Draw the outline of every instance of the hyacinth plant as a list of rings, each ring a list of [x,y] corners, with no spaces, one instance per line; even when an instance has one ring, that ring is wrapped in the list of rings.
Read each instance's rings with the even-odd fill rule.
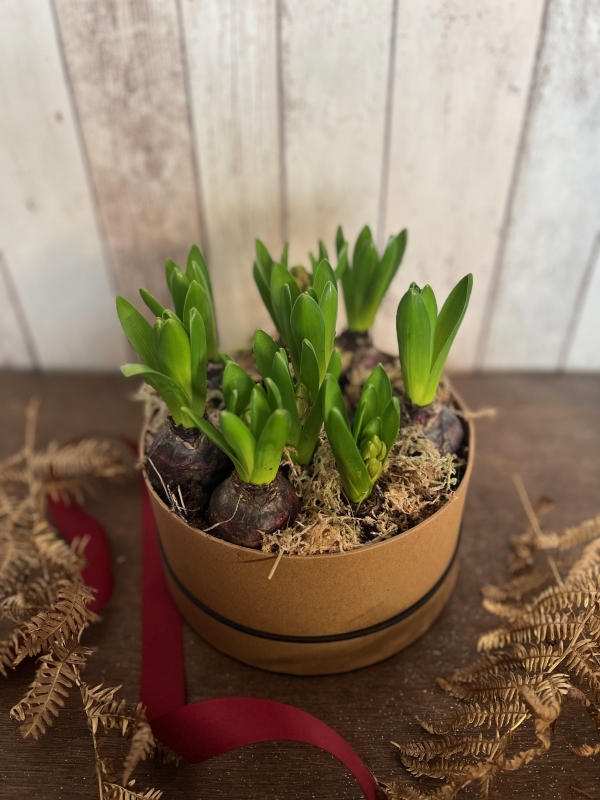
[[[144,300],[157,316],[153,327],[138,310],[123,297],[117,297],[117,312],[125,334],[143,363],[123,365],[122,372],[127,377],[139,377],[155,389],[165,402],[170,412],[169,420],[157,434],[148,452],[148,476],[156,490],[167,501],[174,491],[186,496],[185,507],[191,518],[203,511],[213,490],[233,469],[230,459],[190,422],[182,409],[189,408],[200,416],[204,415],[207,395],[207,364],[210,358],[219,358],[214,323],[214,313],[209,279],[203,280],[202,285],[195,278],[188,283],[185,293],[173,288],[177,313],[162,307],[146,290],[140,290]],[[198,248],[193,246],[188,263],[189,272],[201,278],[206,266]],[[180,280],[172,275],[183,275],[171,262],[167,262],[167,281],[170,287]],[[204,266],[199,268],[198,257]]]
[[[206,262],[200,248],[194,244],[190,249],[185,273],[169,258],[166,262],[166,273],[167,285],[172,298],[176,315],[189,331],[190,311],[194,308],[198,310],[204,323],[208,362],[221,362],[222,357],[218,349],[218,338],[211,280]],[[147,289],[141,288],[139,293],[147,306],[159,319],[166,311]]]
[[[333,270],[322,241],[317,256],[311,256],[312,272],[288,267],[287,247],[277,263],[259,241],[253,275],[279,334],[279,343],[263,330],[254,332],[254,357],[263,382],[258,383],[240,366],[219,351],[210,278],[202,253],[195,245],[190,252],[185,273],[169,260],[165,274],[175,310],[166,309],[144,289],[141,297],[157,318],[152,326],[125,298],[117,298],[117,311],[127,337],[143,363],[123,366],[124,375],[141,377],[155,389],[168,406],[170,417],[149,447],[147,473],[155,488],[169,502],[179,493],[178,510],[191,522],[222,538],[249,547],[260,547],[264,536],[293,523],[301,503],[281,467],[285,453],[301,467],[311,464],[324,425],[346,497],[356,505],[369,498],[398,436],[402,409],[386,371],[380,363],[364,383],[352,422],[349,418],[340,381],[341,357],[335,345],[339,279],[342,283],[351,327],[357,333],[368,331],[382,298],[400,264],[406,243],[406,232],[391,238],[380,260],[368,229],[360,233],[351,262],[341,228],[337,234],[338,266]],[[399,304],[397,320],[400,361],[406,391],[401,397],[406,416],[421,423],[442,454],[457,449],[463,426],[453,412],[435,399],[442,370],[468,304],[473,279],[469,274],[455,287],[439,312],[433,290],[412,285]],[[225,363],[218,385],[222,398],[217,425],[207,418],[207,369],[211,362]]]
[[[204,433],[234,463],[235,473],[219,485],[212,495],[207,514],[209,524],[219,528],[218,535],[234,543],[259,548],[264,534],[276,531],[295,519],[299,509],[299,499],[286,479],[279,471],[284,448],[288,440],[291,423],[290,413],[282,407],[281,398],[275,394],[269,393],[238,365],[231,361],[225,367],[222,386],[225,409],[219,413],[219,429],[189,408],[183,409],[189,421]]]
[[[349,422],[342,392],[335,376],[327,375],[324,396],[324,417],[327,436],[332,448],[344,490],[349,500],[354,503],[360,503],[370,496],[375,483],[380,476],[388,456],[397,438],[400,424],[400,408],[398,399],[392,396],[392,389],[389,377],[380,363],[372,372],[363,387],[352,427]]]
[[[407,244],[407,231],[403,230],[398,234],[389,238],[383,254],[379,256],[370,228],[366,225],[360,233],[355,244],[351,264],[348,259],[348,244],[344,237],[342,228],[338,227],[336,238],[336,248],[339,260],[343,260],[346,265],[342,275],[342,284],[348,323],[348,330],[355,333],[368,333],[372,327],[376,314],[387,291],[401,264]]]
[[[463,428],[456,414],[446,405],[435,402],[441,375],[453,342],[459,329],[467,309],[472,289],[473,278],[470,273],[458,282],[447,298],[439,312],[436,297],[431,287],[427,285],[421,289],[413,282],[401,299],[397,311],[396,325],[401,369],[404,383],[407,413],[412,419],[424,425],[431,439],[442,453],[456,452],[462,442]]]

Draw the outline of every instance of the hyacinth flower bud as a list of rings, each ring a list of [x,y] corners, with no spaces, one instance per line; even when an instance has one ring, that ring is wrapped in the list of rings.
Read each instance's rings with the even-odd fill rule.
[[[382,471],[382,462],[375,458],[369,458],[365,463],[366,468],[369,475],[372,481],[376,481],[379,477]]]
[[[384,461],[387,455],[387,447],[376,434],[369,437],[363,438],[360,447],[361,455],[364,461],[374,457],[380,461]]]
[[[308,271],[302,266],[300,265],[289,268],[292,275],[302,293],[312,286],[312,277]]]
[[[375,459],[377,458],[380,449],[379,444],[372,439],[365,437],[362,441],[360,445],[360,450],[361,456],[365,462],[372,458]]]

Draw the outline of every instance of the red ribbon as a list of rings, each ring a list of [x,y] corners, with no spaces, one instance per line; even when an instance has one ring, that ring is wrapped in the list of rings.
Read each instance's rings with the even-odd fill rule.
[[[184,661],[181,618],[166,584],[158,546],[156,526],[148,493],[142,480],[142,527],[143,547],[141,699],[156,738],[191,763],[198,763],[246,745],[269,741],[284,740],[306,743],[323,749],[338,758],[356,778],[367,800],[377,800],[381,798],[372,775],[353,748],[335,731],[316,717],[291,705],[269,700],[242,697],[221,699],[185,704]],[[48,507],[59,530],[68,541],[87,534],[90,538],[86,550],[88,565],[83,573],[84,582],[97,590],[91,610],[99,611],[109,599],[113,586],[109,547],[105,531],[99,523],[74,503],[68,505],[48,499]]]

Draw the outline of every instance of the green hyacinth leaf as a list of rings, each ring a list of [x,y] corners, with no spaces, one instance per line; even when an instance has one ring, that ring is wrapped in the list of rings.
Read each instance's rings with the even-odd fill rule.
[[[195,279],[208,290],[212,300],[212,286],[207,263],[198,245],[194,244],[191,248],[187,260],[186,275],[190,282]]]
[[[305,338],[312,344],[317,357],[320,375],[324,376],[326,367],[325,352],[326,341],[325,332],[325,323],[323,313],[315,300],[307,294],[302,294],[297,299],[293,306],[291,317],[291,324],[294,341],[297,347],[300,349]]]
[[[203,416],[205,408],[207,391],[207,350],[205,329],[201,314],[197,309],[192,308],[189,317],[189,322],[191,373],[192,409],[197,413]]]
[[[268,250],[261,240],[257,239],[255,241],[256,262],[263,279],[267,285],[270,285],[272,267],[274,262]]]
[[[143,288],[140,288],[139,291],[141,297],[145,304],[156,317],[161,317],[165,309],[153,296],[150,292]]]
[[[165,402],[173,419],[176,424],[188,426],[181,412],[182,407],[188,405],[188,400],[182,389],[173,381],[168,377],[159,372],[154,370],[147,366],[139,364],[128,364],[121,367],[121,371],[125,377],[140,377],[153,388],[162,398]]]
[[[290,416],[285,410],[279,409],[271,414],[266,423],[260,437],[257,442],[254,466],[250,482],[257,484],[267,484],[273,481],[278,472],[284,448],[287,442],[290,428]]]
[[[325,421],[333,409],[337,409],[349,430],[350,428],[346,409],[342,391],[336,378],[328,374],[323,384],[324,388],[323,397],[323,414]]]
[[[158,356],[161,372],[173,380],[177,385],[181,387],[185,394],[190,400],[191,405],[192,390],[191,383],[191,352],[189,335],[181,323],[173,319],[168,319],[163,323],[158,344]]]
[[[341,251],[345,244],[347,248],[347,243],[344,236],[342,227],[338,226],[336,233],[336,237],[335,241],[336,245],[336,252],[339,258]]]
[[[170,262],[172,267],[169,273],[169,281],[168,286],[174,302],[175,312],[182,321],[183,317],[186,295],[189,288],[190,282],[187,278],[177,266]]]
[[[262,386],[255,384],[250,397],[250,429],[255,438],[259,439],[266,423],[272,412],[265,391]]]
[[[243,467],[245,476],[241,476],[245,482],[250,482],[255,460],[256,442],[255,438],[249,429],[239,417],[228,411],[222,411],[220,414],[220,424],[221,432],[226,442],[234,453],[236,458]]]
[[[334,347],[338,310],[338,295],[336,283],[328,282],[325,287],[321,296],[319,304],[325,324],[325,363],[329,360]]]
[[[328,363],[327,369],[327,373],[333,376],[337,380],[339,379],[341,372],[341,355],[340,351],[336,348],[334,348]]]
[[[190,313],[193,308],[197,309],[201,314],[204,317],[200,310],[204,303],[204,297],[205,293],[198,281],[192,280],[186,295],[182,320],[183,324],[189,329],[189,317]]]
[[[288,241],[286,242],[283,248],[281,258],[280,257],[280,262],[287,270],[288,266],[289,246],[289,245]]]
[[[146,365],[155,370],[159,370],[159,364],[154,348],[153,331],[152,327],[138,310],[124,298],[119,295],[116,299],[117,314],[124,332],[130,344]]]
[[[348,265],[348,247],[347,243],[344,243],[338,255],[338,261],[334,274],[337,281],[341,280],[347,269]]]
[[[385,445],[387,450],[386,459],[389,454],[397,439],[400,426],[400,406],[397,398],[392,397],[381,414],[381,438]]]
[[[279,347],[272,337],[261,329],[257,329],[254,335],[253,348],[255,359],[259,372],[263,379],[268,377],[272,377],[273,363],[274,356],[279,352]]]
[[[438,316],[433,347],[432,362],[429,380],[428,391],[432,401],[435,396],[442,372],[451,347],[457,334],[467,309],[472,289],[473,279],[472,274],[468,274],[456,285],[446,300]]]
[[[264,382],[271,411],[275,411],[278,408],[284,408],[282,397],[278,387],[271,378],[266,378]]]
[[[251,394],[256,384],[249,374],[241,367],[231,360],[225,367],[223,374],[222,385],[223,397],[227,410],[237,415],[241,415],[246,409],[250,401]]]
[[[360,442],[363,436],[363,432],[365,428],[372,419],[378,416],[378,397],[376,387],[369,385],[364,387],[361,393],[354,420],[353,431],[353,436],[356,443]]]
[[[253,267],[253,276],[256,284],[264,304],[268,311],[277,329],[279,330],[277,320],[275,315],[271,297],[270,284],[266,282],[257,262],[255,260]]]
[[[352,269],[355,269],[357,263],[362,256],[362,251],[364,250],[373,244],[373,238],[369,226],[364,226],[357,238],[354,249],[352,259]]]
[[[430,368],[431,338],[431,329],[428,312],[419,292],[415,288],[410,288],[402,298],[398,307],[396,320],[401,369],[407,396],[415,404],[421,406],[428,405],[434,398],[429,396],[428,387]]]
[[[372,325],[377,312],[382,301],[393,279],[397,273],[403,258],[407,243],[407,231],[403,230],[395,237],[390,238],[380,262],[378,263],[376,271],[376,278],[368,292],[367,301]]]
[[[302,344],[301,365],[299,379],[307,389],[312,399],[316,398],[321,382],[320,378],[318,360],[313,346],[306,338]]]
[[[319,261],[328,260],[329,258],[326,246],[322,240],[319,240],[318,247],[318,253]]]
[[[182,320],[186,326],[189,324],[189,315],[192,308],[197,308],[202,317],[205,328],[208,360],[213,362],[217,362],[221,360],[218,348],[218,335],[216,325],[213,302],[210,294],[198,281],[194,280],[190,285],[186,296]]]
[[[280,394],[282,407],[287,410],[290,415],[291,424],[289,436],[289,444],[296,446],[300,434],[301,426],[297,408],[296,397],[285,351],[280,350],[273,360],[273,380]]]
[[[384,410],[392,396],[392,389],[389,377],[382,364],[378,364],[369,376],[365,382],[363,389],[368,386],[372,386],[376,389],[378,401],[376,416],[381,416]]]
[[[425,285],[421,291],[421,297],[424,303],[428,313],[432,334],[431,338],[432,354],[433,356],[433,347],[435,339],[435,333],[437,325],[437,315],[438,317],[437,303],[434,292],[429,285]]]
[[[333,407],[325,418],[325,426],[328,438],[332,448],[344,490],[350,501],[354,503],[360,503],[370,495],[372,488],[372,482],[356,444],[345,420],[337,407]]]
[[[313,287],[316,293],[318,302],[320,300],[324,290],[328,283],[332,283],[335,287],[337,284],[334,272],[327,260],[321,260],[316,269],[313,276]]]
[[[291,308],[300,293],[300,291],[296,282],[288,270],[280,264],[274,263],[272,267],[270,286],[273,307],[278,323],[278,328],[285,330],[284,319],[284,310],[282,306],[282,291],[286,285],[289,288]]]

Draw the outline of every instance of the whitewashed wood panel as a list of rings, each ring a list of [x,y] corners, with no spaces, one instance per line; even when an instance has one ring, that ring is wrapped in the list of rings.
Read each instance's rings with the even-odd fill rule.
[[[391,0],[349,1],[323,0],[282,0],[282,67],[283,73],[286,185],[286,198],[291,257],[294,262],[306,264],[308,250],[315,252],[319,238],[324,239],[330,251],[335,252],[334,241],[337,225],[342,223],[347,238],[354,240],[363,224],[369,224],[377,233],[385,124],[386,99],[393,5]]]
[[[241,3],[236,0],[182,0],[183,24],[186,46],[192,112],[198,156],[216,308],[222,348],[235,347],[250,339],[256,327],[272,327],[252,278],[255,237],[261,238],[278,258],[283,244],[282,220],[277,62],[277,20],[275,0],[254,0],[250,3]]]
[[[573,371],[580,370],[600,370],[600,230],[593,245],[588,266],[588,270],[581,294],[581,303],[574,309],[572,334],[565,343],[561,366]]]
[[[524,116],[543,6],[543,0],[507,0],[501,3],[483,3],[479,0],[463,0],[459,3],[443,0],[399,3],[398,11],[391,145],[385,230],[388,234],[406,225],[410,236],[404,263],[388,295],[374,332],[376,341],[385,349],[397,352],[394,321],[397,303],[411,281],[430,284],[442,300],[465,273],[474,273],[474,288],[470,306],[448,362],[452,368],[467,370],[473,366],[518,143]]]
[[[125,351],[114,309],[113,290],[100,245],[73,115],[65,82],[50,5],[36,0],[4,0],[0,7],[0,249],[5,255],[42,367],[70,369],[115,368],[122,361]],[[22,349],[16,363],[25,363]]]
[[[596,3],[552,0],[533,103],[532,121],[527,136],[507,241],[484,365],[491,368],[525,368],[544,369],[557,367],[594,240],[598,232],[600,213],[600,5]]]
[[[23,327],[24,319],[18,313],[20,305],[13,280],[2,252],[0,252],[0,307],[3,311],[0,315],[0,368],[31,368],[38,365],[34,363],[33,354],[29,352]]]
[[[105,232],[115,268],[120,291],[132,300],[137,296],[138,287],[142,284],[166,302],[164,261],[167,256],[179,262],[184,261],[190,246],[199,236],[199,210],[195,179],[195,166],[184,79],[176,0],[55,0],[64,49]]]

